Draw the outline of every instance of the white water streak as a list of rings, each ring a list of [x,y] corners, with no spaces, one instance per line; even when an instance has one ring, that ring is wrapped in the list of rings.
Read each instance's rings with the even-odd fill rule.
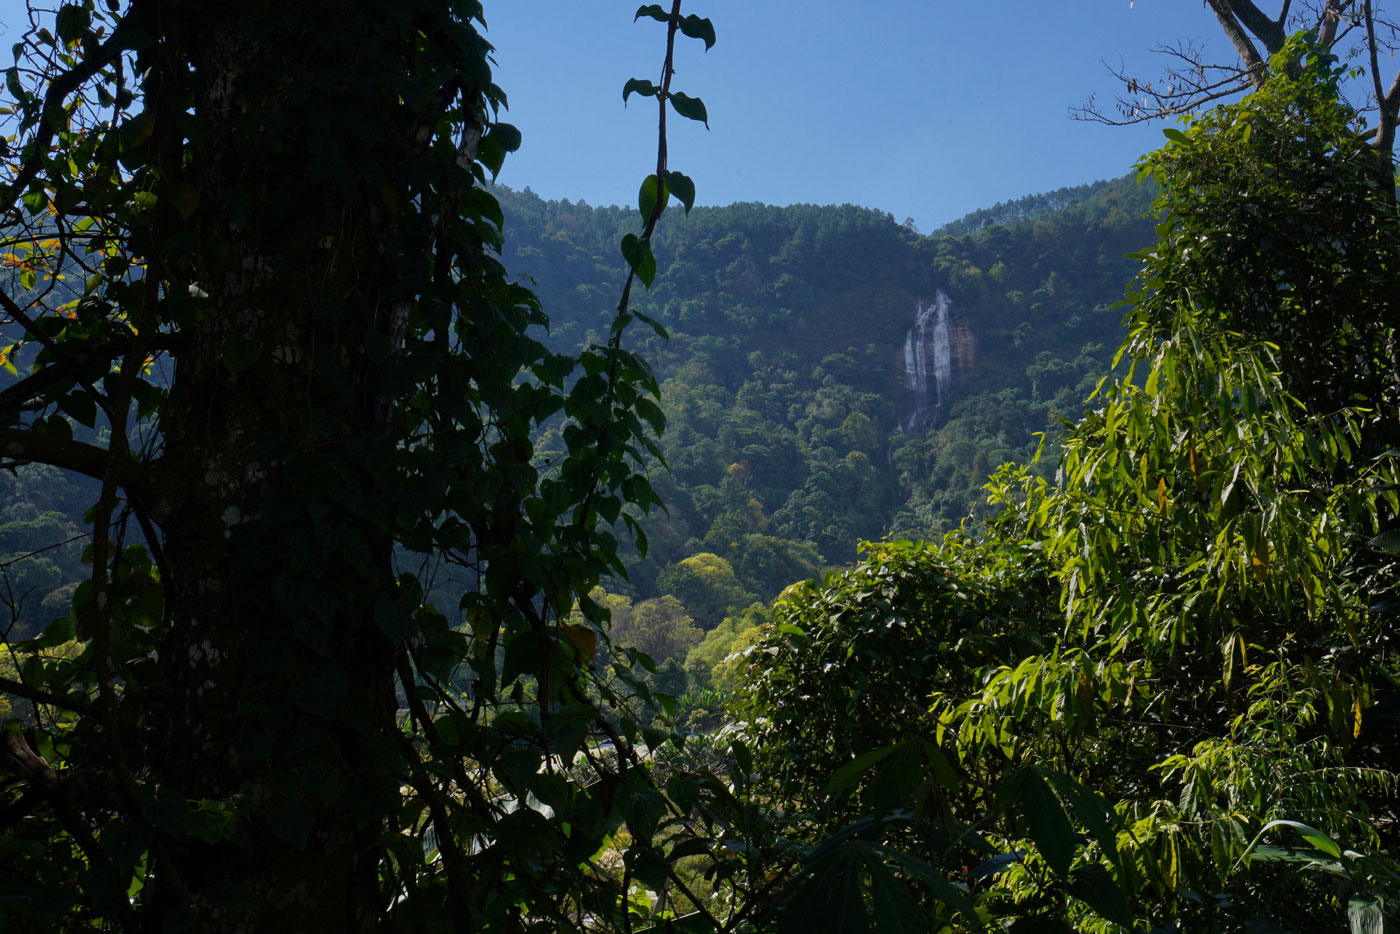
[[[931,412],[938,413],[942,408],[951,376],[951,354],[948,317],[951,302],[946,293],[939,289],[934,301],[927,306],[917,303],[915,323],[907,333],[904,349],[904,387],[910,394],[914,410],[900,427],[905,431],[913,430],[931,420],[925,417]],[[931,337],[932,343],[934,386],[931,400],[928,367],[929,348],[928,342]]]

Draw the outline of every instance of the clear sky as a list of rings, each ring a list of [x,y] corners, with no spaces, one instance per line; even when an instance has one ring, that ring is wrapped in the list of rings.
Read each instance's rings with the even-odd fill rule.
[[[977,208],[1028,194],[1125,174],[1137,157],[1162,143],[1161,125],[1117,128],[1069,120],[1066,110],[1096,92],[1103,101],[1119,90],[1104,62],[1156,78],[1165,62],[1150,49],[1191,37],[1227,61],[1234,55],[1211,13],[1195,0],[883,0],[687,0],[682,10],[711,18],[719,41],[707,54],[695,39],[679,44],[675,88],[705,100],[711,128],[671,119],[670,166],[693,177],[701,203],[726,204],[734,201],[856,203],[912,218],[924,232]],[[630,76],[657,81],[664,50],[664,26],[648,19],[632,23],[638,0],[486,0],[487,36],[497,49],[498,81],[511,99],[508,117],[525,134],[522,150],[507,160],[500,181],[551,198],[583,199],[593,204],[630,203],[655,157],[655,108],[633,99],[624,110],[620,90]]]
[[[1125,174],[1137,157],[1162,142],[1160,126],[1115,128],[1069,120],[1066,109],[1094,93],[1107,100],[1118,90],[1105,61],[1154,78],[1163,64],[1149,49],[1192,37],[1226,60],[1233,52],[1200,0],[688,0],[682,11],[712,18],[719,42],[708,54],[695,39],[679,43],[675,88],[705,100],[711,128],[671,119],[671,167],[694,178],[700,203],[726,204],[734,201],[856,203],[910,217],[925,231],[974,209],[1023,195]],[[635,98],[624,110],[621,88],[630,76],[658,80],[665,28],[652,20],[631,21],[639,0],[483,0],[501,85],[510,97],[508,119],[524,131],[523,149],[508,159],[500,181],[551,198],[583,199],[593,204],[630,203],[655,161],[655,106]],[[0,40],[25,23],[23,0],[0,0]]]

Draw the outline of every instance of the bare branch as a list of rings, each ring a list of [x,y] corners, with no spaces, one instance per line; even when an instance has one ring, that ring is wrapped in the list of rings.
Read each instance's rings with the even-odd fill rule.
[[[1205,63],[1200,49],[1185,42],[1174,46],[1159,46],[1153,51],[1182,63],[1170,69],[1158,80],[1145,82],[1131,76],[1121,67],[1107,66],[1110,74],[1124,86],[1128,95],[1115,97],[1116,117],[1101,110],[1092,98],[1070,111],[1072,118],[1111,125],[1129,125],[1191,113],[1205,105],[1247,90],[1250,86],[1249,73],[1238,65],[1228,66]]]
[[[1400,49],[1400,26],[1368,3],[1369,18],[1362,15],[1361,5],[1353,0],[1283,0],[1275,17],[1267,14],[1256,0],[1204,0],[1216,17],[1239,59],[1235,64],[1209,63],[1199,48],[1188,42],[1153,50],[1172,59],[1160,80],[1145,81],[1120,69],[1108,69],[1127,91],[1115,98],[1114,108],[1101,108],[1093,95],[1083,104],[1070,110],[1072,118],[1114,125],[1128,125],[1192,113],[1230,97],[1260,86],[1268,73],[1268,56],[1282,48],[1290,31],[1317,29],[1320,41],[1343,58],[1374,51],[1393,54]],[[1364,113],[1373,97],[1384,111],[1386,99],[1373,92],[1356,110]],[[1380,123],[1399,119],[1382,111]],[[1364,31],[1367,48],[1363,50],[1358,35]]]

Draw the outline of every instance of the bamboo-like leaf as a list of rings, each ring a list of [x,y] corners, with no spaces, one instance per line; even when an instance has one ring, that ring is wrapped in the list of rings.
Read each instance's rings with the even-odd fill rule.
[[[899,749],[901,744],[894,744],[879,749],[867,751],[858,755],[851,761],[845,764],[834,773],[822,793],[828,795],[848,789],[859,781],[861,777],[877,763]]]

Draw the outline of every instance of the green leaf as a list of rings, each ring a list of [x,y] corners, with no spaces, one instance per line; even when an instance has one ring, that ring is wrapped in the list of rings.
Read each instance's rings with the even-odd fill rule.
[[[493,180],[497,178],[503,165],[506,154],[506,150],[494,136],[494,134],[489,134],[482,138],[478,146],[476,157],[477,161],[489,171]]]
[[[198,190],[191,184],[184,182],[175,182],[169,186],[167,196],[170,202],[176,209],[182,217],[187,219],[197,208],[200,202],[200,195]]]
[[[649,81],[637,78],[632,78],[625,83],[623,91],[624,105],[632,93],[636,93],[646,96],[656,97],[660,92],[661,88]]]
[[[1316,828],[1300,822],[1288,820],[1275,820],[1266,824],[1260,831],[1261,835],[1274,827],[1283,826],[1289,827],[1297,831],[1317,850],[1335,859],[1341,858],[1342,852],[1340,847],[1328,834]]]
[[[66,4],[58,10],[55,20],[55,26],[59,39],[66,44],[80,39],[82,35],[91,25],[91,14],[82,4]]]
[[[716,40],[714,27],[710,19],[691,14],[683,18],[680,23],[680,31],[689,38],[703,39],[707,51],[714,46]]]
[[[68,415],[81,424],[89,428],[93,428],[96,420],[96,404],[93,398],[85,392],[74,392],[62,398],[61,405],[64,413]]]
[[[706,109],[702,99],[691,97],[681,92],[675,92],[670,95],[670,101],[673,107],[678,114],[689,119],[702,122],[708,130],[708,121]]]
[[[643,16],[647,16],[660,22],[667,23],[670,19],[670,15],[663,7],[658,4],[650,4],[639,7],[634,17],[634,23]]]
[[[672,862],[687,857],[697,855],[706,855],[712,853],[712,842],[704,837],[692,837],[683,840],[671,849],[666,855],[667,859]]]
[[[1288,847],[1261,847],[1259,844],[1267,832],[1275,827],[1284,826],[1297,830],[1312,847],[1314,851],[1324,854],[1335,860],[1341,858],[1341,849],[1331,837],[1316,828],[1299,822],[1287,820],[1274,820],[1265,824],[1241,854],[1233,868],[1237,869],[1241,864],[1247,864],[1252,855],[1263,861],[1290,859],[1307,859],[1311,861],[1317,858],[1306,855],[1306,851],[1298,851]]]
[[[1121,866],[1115,826],[1116,814],[1111,804],[1103,796],[1069,777],[1050,771],[1047,776],[1050,783],[1098,842],[1102,850],[1116,866]]]
[[[183,796],[168,789],[163,789],[156,792],[151,801],[142,803],[144,815],[159,829],[172,836],[178,836],[189,821],[190,813],[187,802]]]
[[[1174,128],[1167,128],[1162,131],[1164,135],[1171,141],[1179,144],[1186,145],[1190,143],[1190,139],[1186,134],[1179,130]]]
[[[1346,872],[1340,862],[1321,858],[1317,850],[1311,847],[1263,845],[1257,845],[1249,853],[1250,862],[1281,862],[1301,864],[1305,868],[1322,870],[1335,875],[1345,876]]]
[[[732,742],[731,749],[736,764],[741,772],[746,775],[752,774],[753,770],[753,761],[752,754],[744,743],[736,739]]]
[[[857,783],[861,776],[874,765],[900,748],[901,744],[894,744],[881,748],[867,751],[858,755],[835,772],[824,789],[823,794],[829,795],[845,790]]]
[[[973,881],[1000,873],[1013,864],[1023,861],[1027,854],[1026,850],[1016,850],[1009,853],[999,854],[966,871],[964,877],[969,881]]]
[[[667,171],[667,187],[683,205],[687,215],[694,205],[695,197],[695,185],[689,177],[679,172],[673,171]]]
[[[138,147],[150,138],[154,130],[155,120],[154,114],[149,111],[145,111],[126,121],[121,125],[118,136],[121,152],[126,153]]]
[[[1109,871],[1099,864],[1089,864],[1080,867],[1075,873],[1069,887],[1071,894],[1086,903],[1096,914],[1116,924],[1131,928],[1134,920],[1129,904]]]
[[[648,239],[630,233],[625,235],[621,243],[621,251],[629,266],[648,289],[654,280],[656,273],[656,262]]]
[[[971,901],[965,893],[951,883],[931,865],[911,855],[900,852],[893,852],[889,855],[907,871],[922,881],[939,901],[963,914],[972,924],[975,930],[983,930],[982,920]]]
[[[880,765],[871,783],[868,798],[870,806],[878,813],[887,813],[910,800],[925,775],[923,765],[921,745],[918,740],[908,740],[897,745],[895,752]]]
[[[236,375],[250,365],[259,356],[261,348],[257,342],[240,334],[232,334],[224,342],[222,353],[222,359],[225,367],[231,375]]]
[[[650,222],[657,204],[658,179],[656,175],[650,175],[642,182],[639,192],[639,209],[644,222]],[[657,215],[663,212],[669,199],[669,190],[663,183],[660,187],[661,210]]]
[[[809,878],[789,901],[787,906],[778,917],[777,930],[780,934],[809,934],[814,931],[852,932],[856,934],[869,930],[869,920],[862,897],[858,870],[859,864],[850,848],[836,852],[823,860]]]
[[[513,152],[518,150],[522,142],[522,136],[520,130],[512,124],[506,123],[493,123],[489,131],[488,136],[498,141],[506,152]]]
[[[1075,848],[1075,833],[1061,803],[1038,770],[1027,771],[1021,790],[1021,798],[1031,837],[1053,871],[1062,878],[1067,878]]]
[[[624,854],[624,859],[636,877],[645,885],[654,890],[659,890],[665,885],[668,877],[667,865],[663,856],[652,847],[633,847]]]
[[[877,859],[867,859],[867,865],[871,882],[871,901],[875,920],[874,929],[881,934],[900,934],[927,931],[929,926],[927,916],[909,890]]]
[[[1400,553],[1400,529],[1392,529],[1381,533],[1368,541],[1368,546],[1375,550],[1393,553]]]

